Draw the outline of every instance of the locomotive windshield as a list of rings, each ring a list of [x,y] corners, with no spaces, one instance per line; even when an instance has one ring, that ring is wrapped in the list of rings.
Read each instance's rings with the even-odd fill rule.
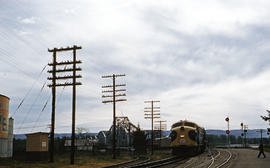
[[[195,127],[195,124],[190,122],[185,122],[184,125],[187,126],[191,127]]]
[[[172,125],[172,128],[179,127],[183,125],[182,122],[177,122],[179,123],[176,123]]]

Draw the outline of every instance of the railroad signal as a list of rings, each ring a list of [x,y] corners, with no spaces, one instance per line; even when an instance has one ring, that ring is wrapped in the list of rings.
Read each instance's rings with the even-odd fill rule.
[[[229,135],[230,131],[228,130],[230,130],[229,121],[229,117],[226,117],[225,120],[227,123],[227,128],[226,133],[228,136],[228,147],[230,147],[230,139]]]

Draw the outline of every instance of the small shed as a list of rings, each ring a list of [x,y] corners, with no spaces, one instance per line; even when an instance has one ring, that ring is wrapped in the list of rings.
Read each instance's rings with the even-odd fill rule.
[[[44,152],[48,151],[48,137],[49,133],[42,132],[38,132],[36,133],[26,134],[27,139],[26,140],[26,152]]]

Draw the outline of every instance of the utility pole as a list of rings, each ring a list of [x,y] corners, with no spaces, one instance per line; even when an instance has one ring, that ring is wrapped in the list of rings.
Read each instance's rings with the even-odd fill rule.
[[[160,109],[160,107],[154,107],[154,103],[157,103],[161,101],[157,101],[151,100],[153,101],[146,101],[143,103],[151,103],[151,107],[147,107],[143,108],[145,109],[144,113],[145,111],[145,117],[143,118],[147,119],[151,119],[152,128],[151,131],[151,153],[153,156],[153,146],[154,136],[154,132],[153,127],[154,119],[156,119],[160,118],[160,113],[156,113],[156,112],[160,112],[160,110],[153,110],[156,109]],[[150,110],[152,111],[149,111]]]
[[[247,147],[246,136],[248,128],[248,125],[244,125],[244,147],[246,148]]]
[[[130,121],[128,124],[128,130],[129,142],[128,147],[129,145],[129,151],[131,148],[131,130]]]
[[[104,103],[113,103],[113,144],[112,148],[113,158],[114,160],[116,157],[116,122],[116,102],[125,101],[127,101],[127,99],[115,99],[118,97],[122,96],[126,96],[126,94],[124,92],[127,90],[125,89],[115,89],[118,87],[123,87],[127,85],[125,84],[116,84],[116,81],[115,81],[117,77],[122,77],[126,75],[124,74],[114,74],[112,75],[102,76],[102,78],[112,78],[113,80],[113,85],[110,85],[102,86],[102,88],[112,88],[112,90],[103,90],[102,93],[112,93],[112,95],[102,95],[102,98],[112,98],[112,100],[105,100],[101,102]],[[115,94],[118,92],[123,92],[119,94]]]
[[[76,75],[76,71],[81,71],[82,69],[78,67],[76,67],[76,63],[77,64],[83,63],[81,61],[76,59],[76,52],[78,49],[82,49],[83,48],[75,45],[73,47],[61,48],[48,49],[48,52],[53,52],[53,62],[47,65],[52,66],[52,70],[49,70],[48,73],[52,73],[52,77],[48,77],[48,80],[52,80],[52,84],[49,84],[48,87],[52,88],[52,108],[51,125],[50,146],[50,162],[54,162],[54,140],[55,118],[55,105],[56,91],[56,87],[67,86],[73,86],[72,111],[72,136],[71,147],[71,151],[70,164],[74,164],[75,142],[75,124],[76,102],[76,85],[82,85],[82,83],[80,82],[76,82],[77,77],[78,78],[82,78],[82,76],[80,75]],[[56,55],[57,52],[62,52],[64,51],[73,51],[73,59],[72,61],[68,60],[63,62],[57,62]],[[63,83],[56,83],[56,80],[71,80],[72,78],[72,81]],[[57,73],[68,73],[72,72],[72,74],[69,74],[65,76],[56,76]],[[56,69],[57,66],[64,66],[62,65],[69,66],[71,65],[71,67],[59,69]]]
[[[240,124],[242,132],[241,134],[242,140],[242,147],[244,147],[244,126],[243,122]]]
[[[167,122],[166,120],[158,120],[160,121],[156,121],[154,122],[159,123],[159,127],[160,135],[159,147],[161,147],[161,142],[162,134],[162,130],[166,130],[167,125],[165,124],[161,124]]]

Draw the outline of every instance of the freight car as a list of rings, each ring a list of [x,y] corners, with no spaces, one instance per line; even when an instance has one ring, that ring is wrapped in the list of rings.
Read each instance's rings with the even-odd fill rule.
[[[183,122],[181,119],[181,121],[174,123],[171,128],[170,139],[171,137],[171,143],[172,153],[175,155],[189,155],[198,154],[204,152],[205,149],[207,144],[206,143],[206,133],[205,129],[197,125],[196,123],[185,120]]]

